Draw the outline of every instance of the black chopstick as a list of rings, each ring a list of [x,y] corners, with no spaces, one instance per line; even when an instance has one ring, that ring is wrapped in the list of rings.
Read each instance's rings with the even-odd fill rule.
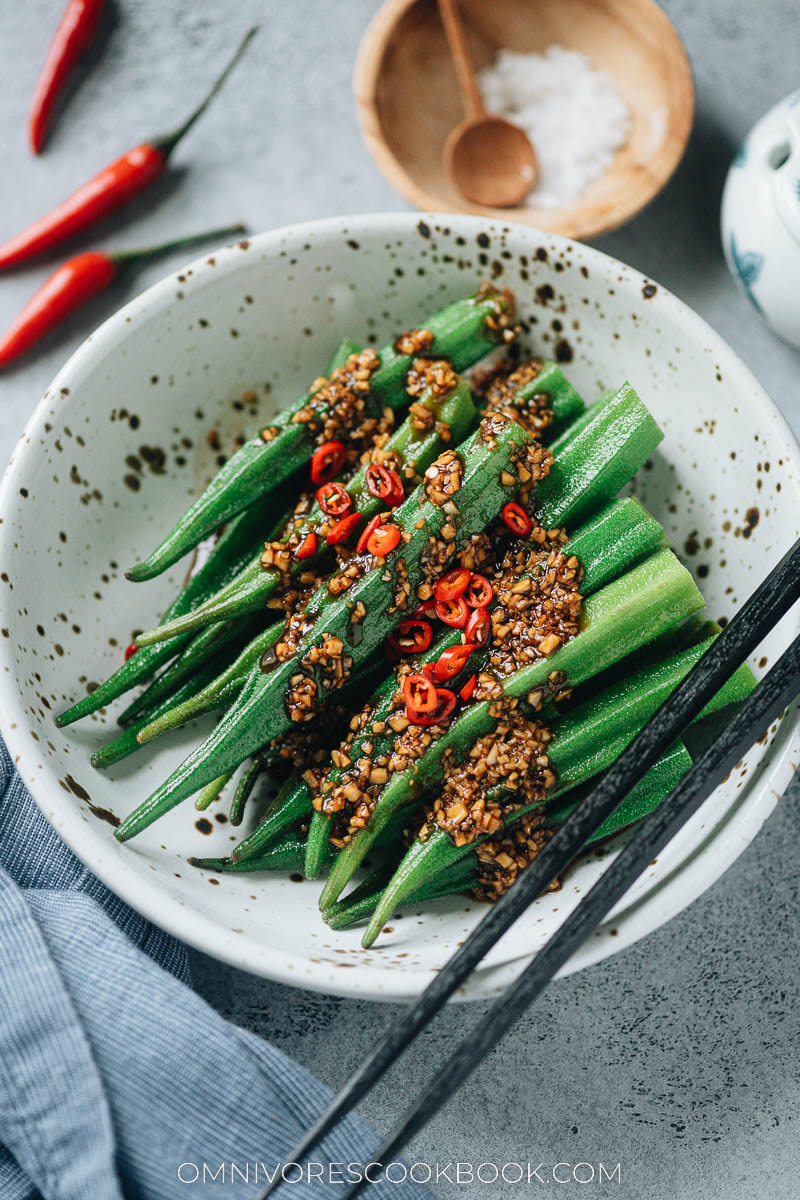
[[[293,1150],[288,1161],[302,1163],[311,1148],[370,1090],[407,1046],[431,1020],[518,917],[572,861],[591,836],[653,764],[700,712],[732,673],[800,596],[800,539],[750,597],[724,631],[604,776],[603,781],[579,806],[521,876],[484,917],[467,940],[420,996],[389,1028],[360,1068],[355,1072]],[[264,1200],[280,1185],[280,1173],[256,1198]]]
[[[696,762],[654,813],[649,817],[519,977],[495,1003],[448,1061],[437,1071],[436,1076],[373,1157],[374,1165],[392,1160],[465,1081],[527,1007],[539,996],[565,963],[598,926],[634,882],[717,787],[770,724],[800,692],[800,641],[798,637],[744,704],[721,735]],[[364,1184],[364,1178],[346,1190],[341,1200],[352,1200]]]

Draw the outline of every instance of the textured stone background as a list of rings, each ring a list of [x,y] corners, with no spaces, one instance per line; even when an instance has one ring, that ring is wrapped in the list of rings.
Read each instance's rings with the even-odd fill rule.
[[[798,788],[796,783],[756,841],[721,881],[686,913],[611,961],[554,986],[485,1064],[470,1087],[416,1140],[415,1152],[428,1160],[622,1163],[622,1184],[599,1189],[626,1198],[725,1200],[763,1195],[782,1200],[797,1196],[800,1009],[797,1004]],[[12,233],[125,148],[179,119],[251,20],[264,20],[264,31],[220,101],[180,149],[169,181],[104,229],[98,244],[135,246],[241,217],[254,230],[336,213],[404,208],[403,202],[380,177],[359,140],[349,80],[356,44],[376,5],[370,0],[204,0],[192,3],[116,0],[116,22],[94,68],[79,85],[43,159],[31,159],[22,134],[29,95],[62,0],[1,1],[0,22],[3,76],[0,127],[0,238]],[[731,285],[720,253],[717,224],[722,178],[735,146],[759,114],[799,83],[800,25],[794,0],[666,0],[694,63],[698,94],[697,123],[687,156],[672,183],[644,215],[598,244],[677,292],[733,344],[800,430],[799,357],[772,337]],[[195,979],[201,992],[228,1017],[270,1037],[334,1085],[342,1082],[373,1035],[392,1016],[390,1007],[329,999],[258,981],[194,954]],[[0,383],[0,459],[5,463],[18,433],[53,374],[88,329],[130,296],[123,292],[100,301]],[[447,1014],[424,1037],[369,1105],[369,1115],[384,1129],[447,1046],[450,1027],[480,1018],[480,1006]],[[46,263],[2,279],[0,325],[6,324],[42,278]],[[521,1189],[479,1185],[441,1188],[441,1196],[468,1195],[478,1200]],[[168,265],[155,265],[132,286],[138,289],[160,277]]]

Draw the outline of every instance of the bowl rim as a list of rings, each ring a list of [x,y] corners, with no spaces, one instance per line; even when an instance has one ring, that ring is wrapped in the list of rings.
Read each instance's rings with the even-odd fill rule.
[[[593,205],[586,205],[566,210],[531,209],[531,221],[524,219],[525,206],[503,209],[483,207],[464,199],[461,207],[446,211],[500,221],[512,219],[541,233],[547,232],[573,239],[584,240],[610,232],[629,221],[651,203],[667,183],[683,158],[693,126],[695,106],[695,87],[690,59],[678,30],[656,0],[635,0],[641,7],[649,10],[672,57],[670,82],[675,91],[675,109],[678,117],[671,126],[672,133],[640,177],[649,186],[629,189],[612,205],[593,206],[597,216],[592,218]],[[430,195],[408,172],[391,149],[383,134],[377,101],[378,81],[383,58],[391,32],[405,13],[421,0],[385,0],[371,20],[359,44],[353,69],[353,90],[362,137],[374,161],[386,180],[417,209],[441,214],[444,197]],[[551,228],[534,223],[547,211],[567,214]]]
[[[415,999],[434,974],[424,969],[406,972],[338,971],[322,962],[306,975],[291,953],[234,936],[220,924],[208,927],[185,902],[166,894],[157,878],[152,882],[123,857],[102,857],[83,845],[84,826],[74,799],[36,785],[34,745],[28,737],[24,707],[17,692],[11,639],[0,639],[0,728],[14,762],[44,816],[85,865],[116,895],[152,922],[189,945],[232,966],[289,985],[351,998],[406,1002]],[[659,928],[705,892],[739,856],[773,810],[793,774],[800,751],[800,723],[796,709],[784,717],[763,761],[767,767],[755,801],[731,808],[722,837],[709,836],[717,854],[709,859],[706,842],[680,862],[670,875],[612,915],[601,930],[614,926],[614,935],[591,938],[558,974],[566,975],[602,960]],[[162,278],[113,314],[76,349],[39,402],[20,437],[0,483],[0,517],[18,501],[19,474],[29,454],[37,453],[39,428],[72,399],[86,367],[122,343],[138,318],[175,304],[174,275],[193,272],[193,286],[203,279],[218,279],[248,261],[233,244],[213,253],[215,265],[212,274],[208,253]],[[712,352],[725,372],[738,374],[783,440],[800,477],[800,448],[779,409],[737,354],[695,311],[659,284],[659,303]],[[253,250],[272,252],[291,239],[334,236],[339,240],[343,230],[398,236],[412,233],[420,214],[390,212],[329,218],[286,226],[249,238]],[[582,257],[604,277],[613,272],[616,288],[639,289],[651,280],[602,251],[517,224],[501,224],[469,215],[436,214],[443,224],[467,233],[492,227],[532,239],[545,239]],[[530,960],[524,956],[476,971],[455,999],[482,999],[501,993]],[[9,552],[6,539],[0,546],[0,567]]]

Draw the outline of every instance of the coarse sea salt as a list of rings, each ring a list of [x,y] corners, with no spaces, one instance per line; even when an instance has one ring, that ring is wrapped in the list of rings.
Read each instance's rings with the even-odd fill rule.
[[[494,62],[479,73],[479,81],[487,110],[509,118],[527,133],[537,154],[540,176],[536,186],[525,200],[528,205],[545,208],[567,208],[573,206],[610,165],[616,152],[627,141],[631,124],[630,110],[607,72],[594,66],[584,54],[551,44],[543,54],[500,50]]]

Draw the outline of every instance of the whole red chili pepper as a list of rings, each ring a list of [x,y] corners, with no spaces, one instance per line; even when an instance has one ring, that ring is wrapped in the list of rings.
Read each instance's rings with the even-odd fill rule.
[[[0,247],[0,270],[18,264],[52,248],[119,209],[152,184],[163,172],[174,148],[202,114],[223,85],[257,31],[255,26],[245,36],[234,55],[204,99],[182,125],[171,134],[136,146],[79,188],[51,212],[38,220]]]
[[[42,149],[55,105],[69,75],[86,51],[96,35],[105,5],[105,0],[68,0],[67,6],[56,30],[35,88],[28,119],[28,129],[30,145],[34,154],[38,154]]]
[[[33,295],[0,342],[0,369],[17,358],[82,305],[117,279],[127,270],[158,255],[202,241],[216,240],[244,232],[244,226],[239,224],[191,236],[155,247],[121,253],[89,252],[74,257],[60,266]]]

